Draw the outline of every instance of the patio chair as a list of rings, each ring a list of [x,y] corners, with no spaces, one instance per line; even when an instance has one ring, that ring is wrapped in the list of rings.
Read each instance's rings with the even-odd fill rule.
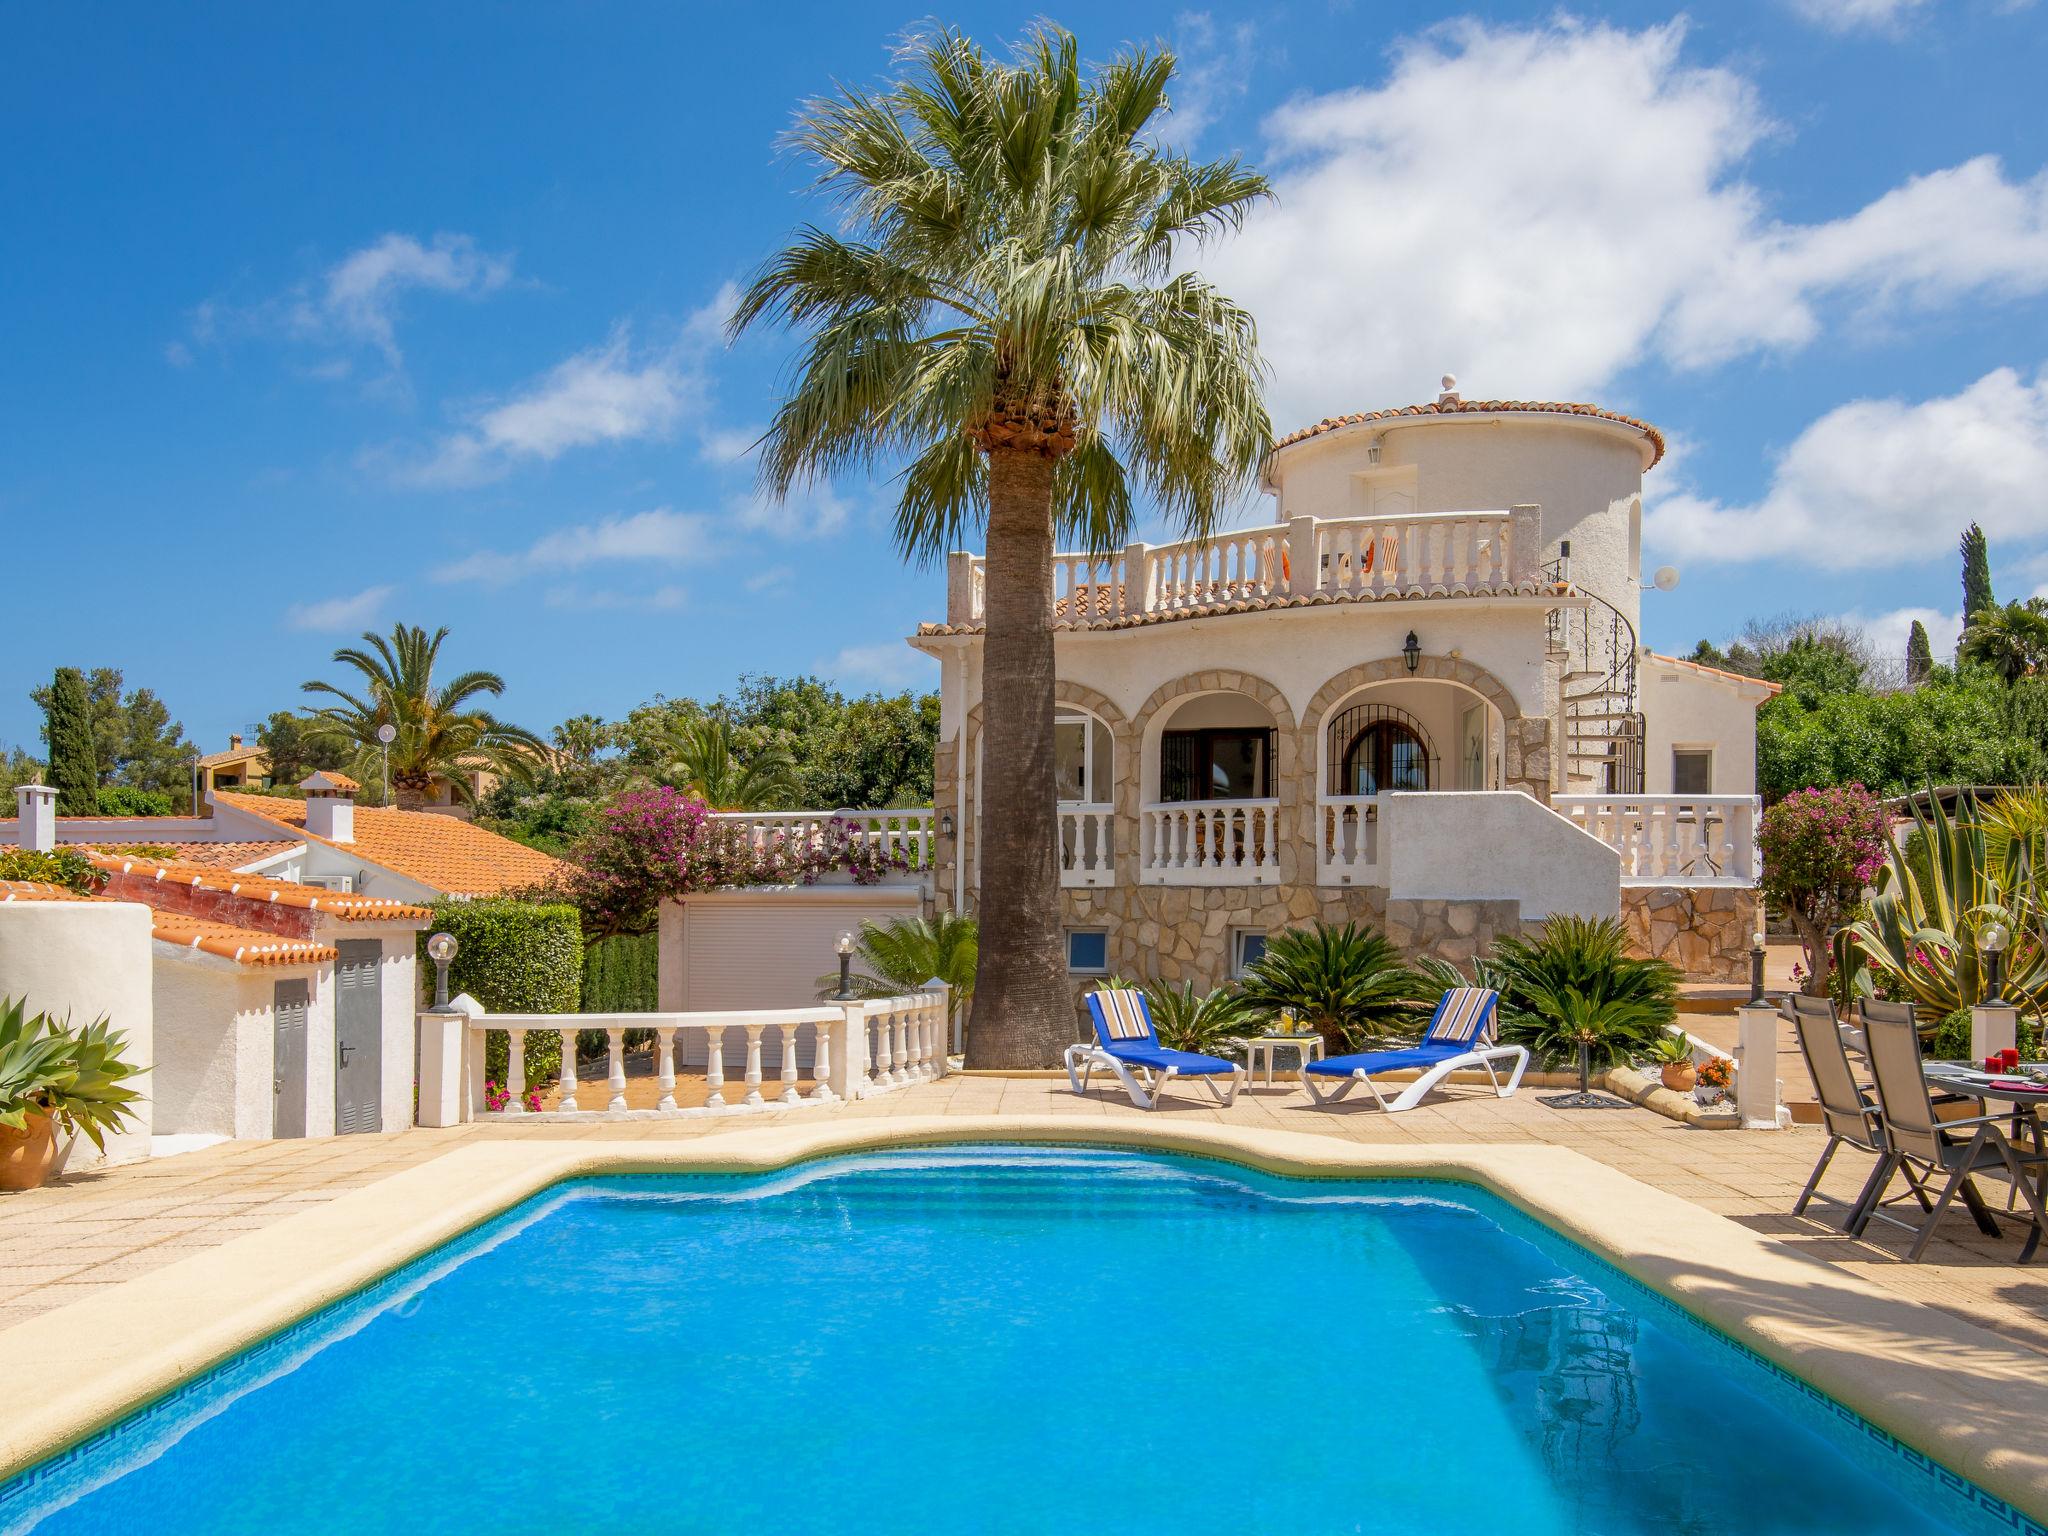
[[[1984,1172],[2008,1177],[2031,1211],[2032,1228],[2020,1258],[2023,1263],[2032,1257],[2048,1224],[2039,1190],[2028,1176],[2048,1171],[2048,1155],[2019,1153],[2002,1130],[2011,1117],[2005,1112],[1950,1119],[1939,1118],[1925,1075],[1919,1038],[1911,1005],[1871,1001],[1861,1006],[1886,1152],[1879,1165],[1884,1180],[1851,1231],[1860,1236],[1894,1170],[1924,1192],[1934,1178],[1945,1176],[1945,1183],[1920,1227],[1907,1256],[1908,1263],[1919,1260],[1951,1201],[1960,1194],[1982,1231],[1997,1236],[1998,1226],[1975,1188],[1974,1176]]]
[[[1356,1085],[1364,1084],[1382,1110],[1391,1113],[1412,1109],[1451,1071],[1474,1065],[1485,1069],[1498,1097],[1505,1098],[1515,1092],[1530,1060],[1525,1046],[1488,1044],[1497,1021],[1499,994],[1489,988],[1459,987],[1445,991],[1420,1042],[1413,1047],[1343,1055],[1303,1064],[1301,1082],[1319,1106],[1341,1101]],[[1420,1075],[1389,1102],[1373,1079],[1380,1073],[1421,1068]],[[1494,1065],[1496,1060],[1513,1061],[1512,1072],[1504,1087]],[[1318,1078],[1337,1080],[1327,1093],[1318,1083]]]
[[[1844,1231],[1860,1231],[1867,1222],[1866,1213],[1911,1229],[1909,1224],[1883,1214],[1873,1203],[1891,1169],[1877,1102],[1856,1080],[1834,1004],[1830,999],[1794,993],[1785,1000],[1828,1132],[1827,1142],[1791,1213],[1804,1214],[1836,1152],[1845,1144],[1872,1155],[1876,1160],[1856,1199],[1845,1203],[1825,1194],[1818,1199],[1845,1207]],[[1910,1182],[1909,1192],[1927,1212],[1932,1204],[1917,1182]]]
[[[1145,1109],[1156,1108],[1165,1088],[1176,1077],[1199,1078],[1225,1107],[1231,1105],[1247,1071],[1242,1065],[1214,1056],[1168,1049],[1160,1045],[1143,994],[1135,989],[1103,989],[1089,993],[1087,999],[1096,1041],[1069,1046],[1063,1058],[1073,1092],[1084,1093],[1096,1067],[1106,1068],[1118,1078],[1135,1106]],[[1228,1077],[1228,1088],[1218,1088],[1214,1078]]]

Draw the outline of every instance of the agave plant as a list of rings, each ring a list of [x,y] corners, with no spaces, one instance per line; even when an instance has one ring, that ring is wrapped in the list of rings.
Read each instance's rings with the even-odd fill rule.
[[[30,1114],[47,1115],[67,1131],[81,1132],[103,1151],[105,1133],[118,1129],[130,1116],[127,1106],[141,1095],[124,1084],[142,1071],[121,1058],[126,1038],[103,1017],[76,1030],[44,1013],[28,1015],[25,999],[0,1000],[0,1126],[24,1131]]]
[[[1990,992],[1981,942],[1994,923],[2008,932],[2001,992],[2031,1016],[2048,1004],[2048,936],[2044,936],[2042,871],[2044,838],[2048,838],[2048,790],[2004,791],[1987,806],[1965,796],[1951,817],[1933,795],[1925,814],[1916,808],[1907,847],[1890,846],[1865,917],[1847,927],[1844,948],[1868,973],[1859,984],[1911,1002],[1932,1021],[1982,1001]]]
[[[1646,1051],[1675,1018],[1680,972],[1668,962],[1631,955],[1626,927],[1619,919],[1589,919],[1561,913],[1548,919],[1539,938],[1509,937],[1498,942],[1491,956],[1477,963],[1478,982],[1501,993],[1499,1035],[1503,1042],[1526,1045],[1539,1062],[1552,1063],[1581,1055],[1605,1065]]]
[[[1307,928],[1287,930],[1270,936],[1262,958],[1246,972],[1239,985],[1245,1001],[1254,1010],[1271,1015],[1287,1011],[1320,1033],[1332,1050],[1357,1049],[1415,1027],[1426,1003],[1435,1000],[1424,977],[1408,964],[1383,935],[1350,923],[1339,926],[1319,922]]]

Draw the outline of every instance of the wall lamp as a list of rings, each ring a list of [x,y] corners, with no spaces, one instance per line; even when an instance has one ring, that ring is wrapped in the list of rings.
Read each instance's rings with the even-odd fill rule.
[[[1418,670],[1421,653],[1420,642],[1415,632],[1409,631],[1402,649],[1407,671],[1412,674]]]

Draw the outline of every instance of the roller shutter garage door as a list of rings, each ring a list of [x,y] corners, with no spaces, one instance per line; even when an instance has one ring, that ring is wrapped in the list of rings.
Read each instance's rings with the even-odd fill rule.
[[[917,888],[874,888],[850,897],[845,887],[815,887],[787,893],[719,893],[685,899],[682,929],[682,1007],[686,1012],[801,1007],[818,1002],[818,978],[837,971],[837,936],[866,922],[919,914],[921,904]],[[742,1077],[745,1067],[746,1033],[735,1027],[725,1034],[723,1069],[729,1081]],[[678,1059],[684,1065],[701,1069],[708,1055],[703,1033],[689,1030],[678,1040]],[[781,1068],[777,1030],[763,1034],[763,1080],[775,1079]],[[813,1027],[799,1026],[796,1050],[799,1070],[808,1072],[814,1053]]]

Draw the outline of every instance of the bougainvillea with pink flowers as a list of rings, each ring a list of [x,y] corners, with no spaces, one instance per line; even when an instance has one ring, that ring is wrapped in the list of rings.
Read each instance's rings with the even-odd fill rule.
[[[573,852],[567,893],[582,911],[586,933],[596,935],[649,931],[661,900],[700,891],[777,884],[811,884],[841,872],[858,884],[872,884],[909,866],[901,855],[879,851],[851,820],[830,817],[813,829],[787,832],[714,819],[702,800],[659,785],[622,793],[601,814],[598,826]]]
[[[1758,836],[1763,865],[1761,895],[1792,922],[1805,952],[1805,991],[1826,996],[1831,986],[1833,934],[1850,919],[1885,860],[1890,820],[1880,800],[1860,784],[1796,791],[1765,810]]]

